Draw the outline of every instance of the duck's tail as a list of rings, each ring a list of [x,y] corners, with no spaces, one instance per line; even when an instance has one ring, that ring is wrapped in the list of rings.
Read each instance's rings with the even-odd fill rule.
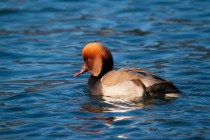
[[[164,96],[166,98],[176,98],[181,96],[181,91],[174,85],[172,84],[174,83],[168,82],[162,82],[164,83],[160,83],[152,85],[146,88],[146,91],[149,95],[154,96]]]

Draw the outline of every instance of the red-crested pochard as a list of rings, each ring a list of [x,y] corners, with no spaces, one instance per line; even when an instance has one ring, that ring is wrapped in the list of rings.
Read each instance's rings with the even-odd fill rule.
[[[181,93],[178,88],[175,87],[172,82],[157,76],[150,72],[143,69],[135,68],[124,68],[116,70],[112,70],[113,68],[113,58],[111,52],[102,44],[97,42],[93,42],[88,44],[83,48],[82,55],[84,63],[80,71],[73,76],[76,77],[88,71],[92,74],[89,79],[87,85],[88,89],[92,95],[98,95],[114,97],[126,98],[133,99],[141,97],[150,96],[178,97],[182,94]]]

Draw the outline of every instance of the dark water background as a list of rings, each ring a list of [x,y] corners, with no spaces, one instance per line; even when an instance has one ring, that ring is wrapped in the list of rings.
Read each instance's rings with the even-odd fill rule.
[[[28,0],[0,0],[0,139],[100,139],[130,139],[134,138],[139,139],[210,139],[210,46],[210,0],[126,0],[122,1],[106,0]],[[125,67],[130,66],[144,68],[173,81],[185,95],[181,98],[170,100],[157,99],[132,104],[125,102],[115,102],[111,104],[105,100],[90,95],[86,90],[86,84],[89,74],[84,75],[77,78],[73,78],[74,73],[78,71],[82,64],[81,50],[84,45],[93,41],[99,41],[105,44],[113,53],[116,67]]]

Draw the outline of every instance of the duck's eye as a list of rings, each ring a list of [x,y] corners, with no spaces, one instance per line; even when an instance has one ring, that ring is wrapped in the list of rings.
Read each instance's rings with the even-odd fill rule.
[[[90,58],[86,61],[86,65],[90,68],[91,64],[91,58]]]

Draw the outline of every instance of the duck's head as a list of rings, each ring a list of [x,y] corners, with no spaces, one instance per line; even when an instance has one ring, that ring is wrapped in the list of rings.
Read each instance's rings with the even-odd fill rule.
[[[109,71],[112,70],[113,66],[113,58],[111,53],[103,44],[96,42],[92,42],[94,43],[90,43],[85,46],[82,51],[82,55],[84,62],[84,63],[80,71],[75,74],[74,77],[76,77],[88,71],[90,71],[92,75],[93,76],[95,77],[102,76]]]

